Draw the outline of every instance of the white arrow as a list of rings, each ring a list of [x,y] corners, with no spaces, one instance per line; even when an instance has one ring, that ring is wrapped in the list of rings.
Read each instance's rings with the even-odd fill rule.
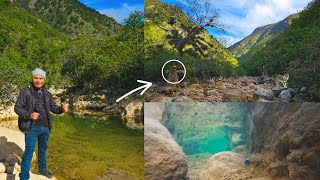
[[[137,82],[146,84],[144,85],[139,87],[127,93],[121,97],[116,100],[116,102],[118,102],[127,96],[135,92],[136,91],[140,90],[141,89],[145,88],[140,94],[140,95],[144,95],[143,94],[146,90],[152,86],[152,83],[150,82],[139,80],[137,80]]]

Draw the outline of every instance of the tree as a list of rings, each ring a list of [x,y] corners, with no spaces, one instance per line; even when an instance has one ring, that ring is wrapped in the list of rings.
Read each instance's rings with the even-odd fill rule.
[[[182,60],[181,59],[184,53],[194,56],[198,54],[205,56],[205,51],[214,45],[205,39],[203,35],[207,28],[212,28],[216,30],[221,32],[225,32],[225,26],[220,21],[220,16],[218,10],[214,6],[209,0],[186,0],[186,5],[178,4],[171,8],[165,10],[170,12],[165,14],[160,11],[156,12],[148,13],[146,17],[163,30],[167,33],[167,37],[168,43],[174,47],[178,52],[178,59]],[[185,10],[187,17],[182,17],[174,16],[177,11],[182,11],[181,9]],[[166,14],[171,14],[170,18]],[[167,21],[164,24],[163,21]]]

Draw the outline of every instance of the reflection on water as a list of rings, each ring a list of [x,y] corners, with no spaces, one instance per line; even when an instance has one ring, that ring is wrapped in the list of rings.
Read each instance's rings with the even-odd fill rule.
[[[79,117],[68,115],[61,116],[53,116],[53,128],[50,135],[47,157],[48,168],[53,172],[58,179],[92,179],[106,172],[111,168],[118,170],[123,170],[127,172],[129,176],[135,177],[137,179],[143,179],[143,170],[144,166],[143,151],[143,129],[133,129],[126,127],[126,125],[120,118],[110,117],[103,119],[97,119],[89,116],[83,117]]]

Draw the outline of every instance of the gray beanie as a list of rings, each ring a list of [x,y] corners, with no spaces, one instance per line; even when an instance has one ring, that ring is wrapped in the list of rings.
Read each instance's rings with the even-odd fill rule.
[[[38,68],[37,68],[33,71],[32,72],[32,78],[37,75],[39,75],[43,76],[46,81],[46,74],[42,69]]]

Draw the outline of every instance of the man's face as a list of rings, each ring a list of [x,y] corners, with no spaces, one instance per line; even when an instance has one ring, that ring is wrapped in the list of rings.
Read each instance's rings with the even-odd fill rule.
[[[37,88],[42,88],[45,82],[44,77],[40,75],[35,75],[32,79],[32,81],[33,85]]]

